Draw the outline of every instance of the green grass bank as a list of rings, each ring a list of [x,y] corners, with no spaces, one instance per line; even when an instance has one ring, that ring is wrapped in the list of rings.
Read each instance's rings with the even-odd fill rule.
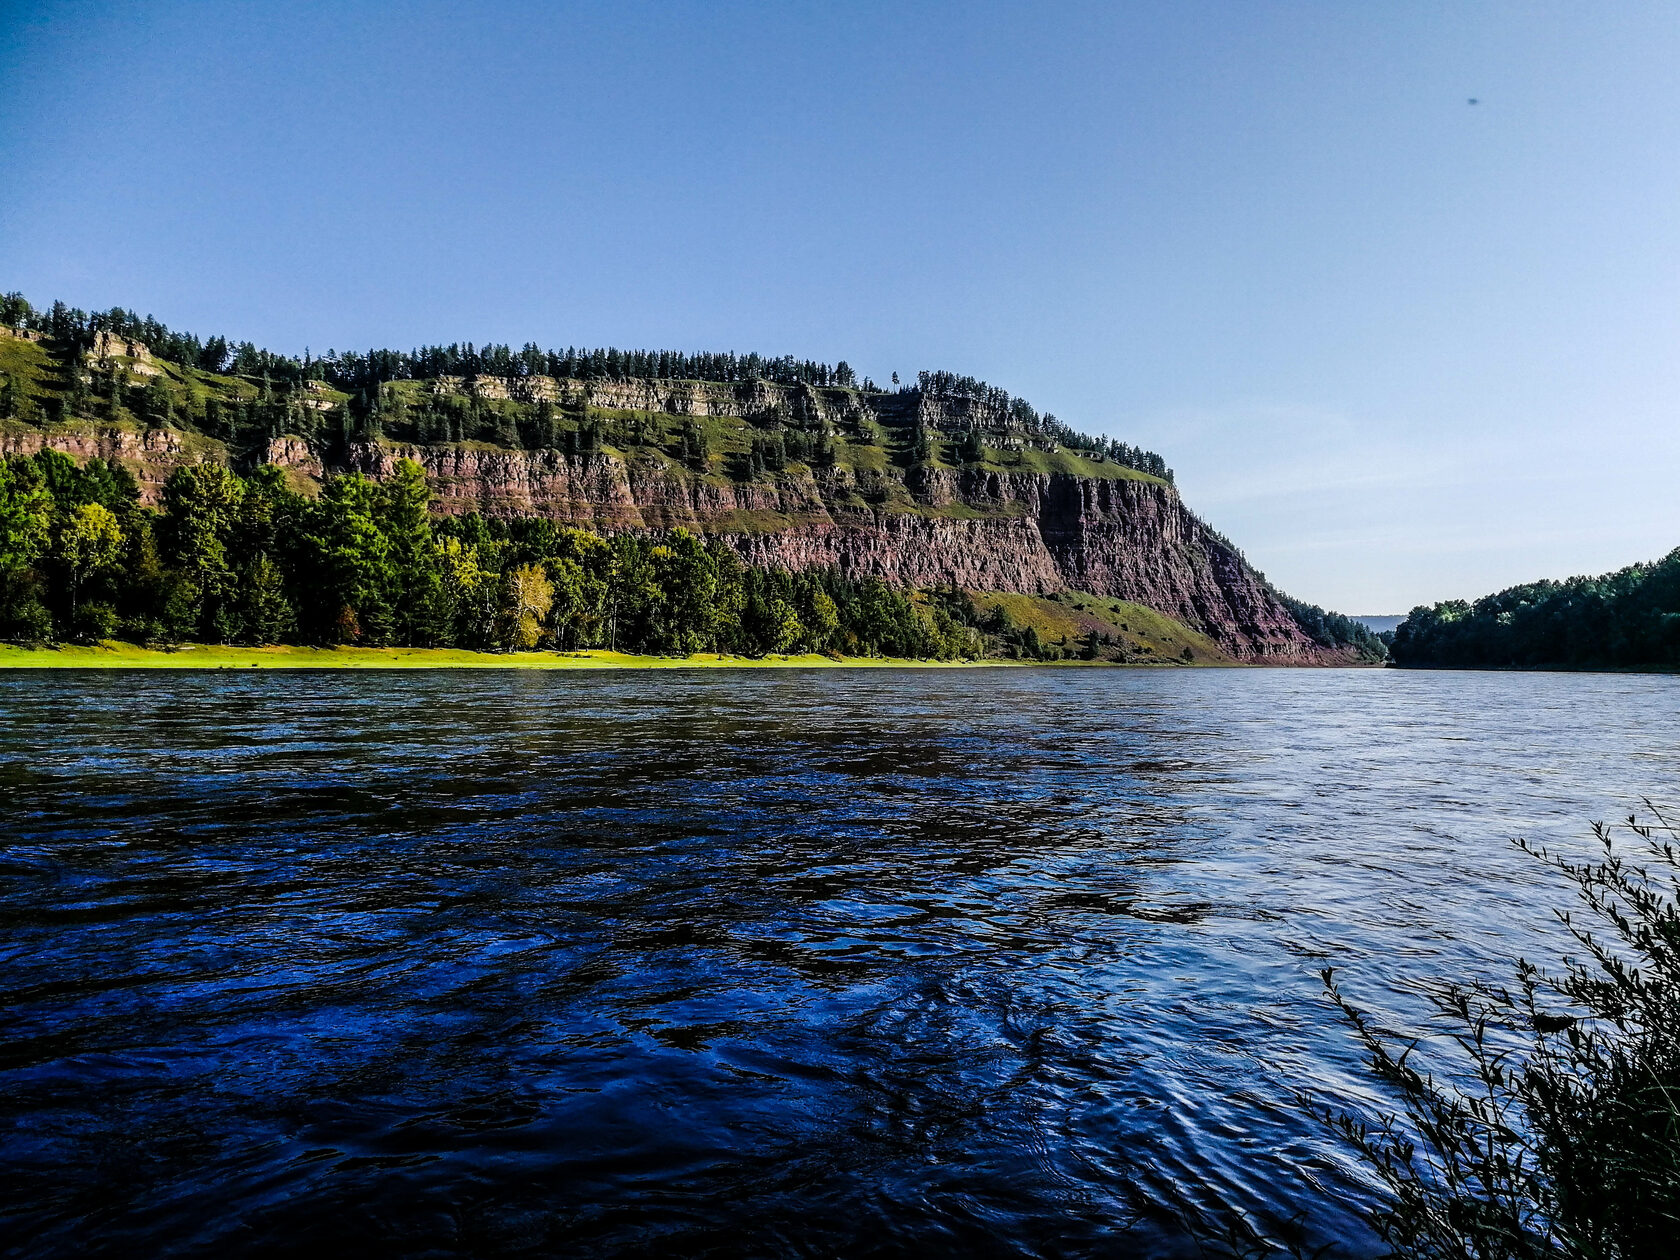
[[[690,657],[639,655],[598,649],[579,651],[483,652],[464,649],[198,645],[152,648],[111,641],[95,645],[26,646],[0,645],[0,669],[108,668],[115,669],[425,669],[429,668],[488,669],[853,668],[953,668],[1020,664],[1012,661],[940,661],[865,657],[835,658],[819,654],[744,656],[700,653]]]
[[[1052,662],[995,659],[942,661],[883,657],[833,657],[821,654],[768,655],[761,657],[708,653],[686,657],[631,654],[600,649],[576,651],[485,652],[464,649],[206,645],[186,644],[168,648],[143,647],[116,640],[99,644],[43,646],[0,645],[0,670],[27,669],[431,669],[662,669],[1011,668],[1052,665],[1064,668],[1116,666],[1111,662],[1071,660]],[[1141,660],[1124,667],[1186,668],[1186,662]],[[1195,660],[1195,667],[1232,665],[1228,659]]]

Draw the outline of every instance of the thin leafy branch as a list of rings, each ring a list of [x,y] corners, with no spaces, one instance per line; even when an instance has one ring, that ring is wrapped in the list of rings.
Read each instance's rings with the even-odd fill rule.
[[[1542,1257],[1642,1260],[1680,1253],[1680,861],[1674,848],[1675,827],[1664,812],[1647,801],[1648,819],[1630,817],[1621,827],[1594,825],[1598,856],[1580,861],[1519,839],[1518,846],[1573,884],[1584,911],[1559,910],[1558,919],[1583,952],[1552,968],[1518,959],[1514,986],[1446,984],[1429,995],[1460,1058],[1437,1065],[1422,1039],[1393,1036],[1346,995],[1331,968],[1323,972],[1327,993],[1366,1054],[1367,1068],[1393,1105],[1373,1116],[1302,1099],[1345,1140],[1384,1191],[1371,1222],[1393,1256],[1434,1260],[1527,1260]]]

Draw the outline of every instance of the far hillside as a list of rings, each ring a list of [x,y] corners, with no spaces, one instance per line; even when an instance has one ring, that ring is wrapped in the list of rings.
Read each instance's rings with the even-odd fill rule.
[[[597,535],[669,539],[682,530],[731,550],[748,569],[825,572],[844,584],[881,580],[1008,652],[1033,659],[1222,661],[1321,664],[1382,660],[1383,645],[1356,621],[1283,596],[1248,565],[1239,550],[1182,505],[1163,457],[1119,440],[1081,432],[995,385],[940,370],[880,386],[849,367],[783,356],[456,343],[411,349],[287,356],[221,336],[199,338],[120,308],[92,314],[57,303],[44,312],[14,293],[0,300],[0,450],[15,459],[56,453],[133,479],[137,512],[165,510],[180,473],[210,463],[312,502],[351,477],[386,483],[405,462],[416,465],[433,516],[484,519],[493,530],[540,518]],[[853,637],[869,651],[928,640],[870,629]],[[19,487],[61,475],[44,464],[13,479]],[[1065,616],[1074,597],[1114,611]],[[316,614],[314,636],[329,635],[340,610]],[[16,625],[61,624],[33,612]]]
[[[1405,667],[1680,670],[1680,551],[1679,547],[1658,562],[1634,565],[1605,575],[1528,583],[1471,602],[1455,600],[1413,609],[1394,635],[1391,649],[1395,663]]]
[[[456,343],[408,351],[331,352],[321,357],[283,355],[219,336],[201,340],[120,308],[91,314],[56,303],[44,313],[16,293],[0,299],[0,324],[12,334],[0,341],[0,417],[49,427],[84,421],[175,428],[223,442],[237,459],[258,463],[273,440],[288,435],[328,449],[359,441],[471,444],[577,454],[602,449],[677,463],[701,474],[746,481],[793,465],[848,468],[878,500],[892,499],[905,470],[964,467],[1068,473],[1093,478],[1173,479],[1161,456],[1122,442],[1080,433],[995,385],[948,372],[921,372],[915,382],[881,388],[848,366],[750,354],[537,347]]]

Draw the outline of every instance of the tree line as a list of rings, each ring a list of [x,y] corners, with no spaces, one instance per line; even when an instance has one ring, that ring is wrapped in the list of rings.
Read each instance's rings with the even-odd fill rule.
[[[1043,436],[1073,450],[1089,452],[1170,482],[1174,480],[1173,472],[1160,455],[1120,441],[1078,432],[1051,413],[1040,414],[1030,403],[1006,390],[971,377],[940,371],[919,373],[915,388],[899,392],[914,392],[935,400],[961,399],[976,403],[992,411],[997,418],[998,428],[1008,427]],[[978,446],[980,435],[971,429],[971,444]]]
[[[1678,548],[1656,563],[1634,565],[1606,575],[1522,584],[1473,602],[1455,600],[1414,608],[1395,632],[1390,650],[1396,665],[1447,668],[1680,668],[1680,552]]]
[[[202,371],[261,379],[267,387],[293,392],[314,380],[350,394],[378,398],[380,387],[393,381],[434,379],[440,376],[518,378],[541,376],[586,380],[696,380],[733,383],[761,380],[782,385],[857,388],[867,393],[879,392],[873,380],[861,380],[845,360],[832,365],[793,356],[576,347],[545,350],[530,341],[517,350],[506,344],[450,343],[409,350],[328,351],[324,356],[289,356],[221,336],[203,339],[120,307],[90,313],[57,301],[47,310],[36,309],[20,292],[0,295],[0,324],[49,336],[67,362],[78,361],[101,331],[141,342],[160,358]],[[1119,441],[1079,432],[1004,390],[971,377],[942,371],[920,372],[915,385],[898,386],[898,393],[975,400],[993,409],[1004,424],[1172,481],[1172,472],[1160,455]]]
[[[155,319],[119,307],[89,313],[57,301],[47,310],[36,309],[20,292],[0,295],[0,323],[13,329],[40,332],[78,353],[91,345],[96,333],[105,332],[143,342],[158,357],[208,372],[269,377],[277,383],[297,384],[313,379],[354,394],[395,380],[423,380],[440,376],[551,377],[590,380],[700,380],[731,383],[761,380],[779,384],[874,389],[873,381],[862,381],[844,360],[832,365],[793,356],[579,347],[545,350],[530,342],[517,350],[506,344],[450,343],[409,350],[328,351],[325,355],[284,356],[220,336],[205,338],[171,329]]]
[[[1300,629],[1319,646],[1332,649],[1350,649],[1362,660],[1379,662],[1387,658],[1388,651],[1381,637],[1364,624],[1345,615],[1297,600],[1274,590]]]
[[[981,636],[938,605],[922,606],[879,580],[852,581],[829,569],[797,573],[744,566],[729,548],[685,532],[605,537],[540,518],[432,517],[424,471],[406,460],[383,483],[355,474],[328,478],[315,499],[295,491],[275,465],[260,466],[247,478],[215,463],[181,467],[164,484],[160,511],[142,507],[137,482],[119,463],[95,459],[80,465],[60,452],[44,451],[0,462],[0,637],[30,641],[126,639],[142,643],[178,642],[454,647],[484,650],[609,648],[644,653],[730,652],[744,654],[819,652],[921,658],[973,657],[985,650]]]

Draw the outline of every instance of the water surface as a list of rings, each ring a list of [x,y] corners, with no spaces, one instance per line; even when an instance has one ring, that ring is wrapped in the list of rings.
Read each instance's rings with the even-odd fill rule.
[[[1352,991],[1405,1017],[1432,976],[1505,976],[1509,957],[1556,945],[1548,910],[1566,895],[1509,838],[1581,844],[1588,824],[1680,786],[1680,678],[1315,671],[982,671],[916,672],[0,674],[0,1214],[5,1246],[24,1255],[274,1254],[358,1248],[367,1254],[1189,1254],[1178,1204],[1225,1203],[1273,1219],[1309,1208],[1308,1237],[1367,1256],[1358,1170],[1289,1100],[1299,1087],[1360,1096],[1356,1053],[1321,996],[1318,968],[1335,961]]]

